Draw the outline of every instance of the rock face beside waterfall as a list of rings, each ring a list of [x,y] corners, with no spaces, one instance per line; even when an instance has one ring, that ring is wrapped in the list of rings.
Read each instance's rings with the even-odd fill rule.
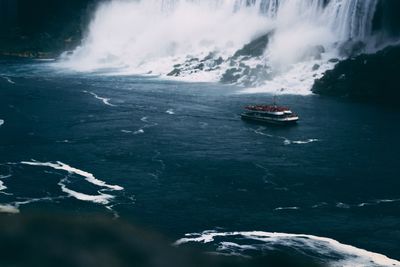
[[[400,93],[399,83],[400,71],[400,46],[389,47],[375,54],[368,55],[364,54],[353,58],[348,59],[337,64],[335,68],[326,72],[323,78],[316,81],[312,89],[313,93],[324,95],[344,97],[356,100],[361,100],[377,102],[388,102],[397,103]]]
[[[102,0],[72,0],[64,1],[42,0],[0,0],[0,55],[8,55],[22,57],[41,57],[54,56],[66,50],[72,49],[78,45],[95,9],[96,5]]]

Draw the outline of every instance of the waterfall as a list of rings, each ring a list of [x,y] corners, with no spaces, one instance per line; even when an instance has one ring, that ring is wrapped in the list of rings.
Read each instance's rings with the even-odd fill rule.
[[[264,72],[246,80],[248,84],[259,86],[263,84],[272,88],[284,86],[298,86],[300,91],[309,90],[313,80],[333,65],[328,61],[333,58],[344,57],[340,53],[341,44],[360,42],[363,48],[375,47],[372,24],[378,0],[141,0],[115,0],[100,5],[95,13],[81,46],[71,53],[66,54],[60,66],[82,71],[109,70],[130,74],[150,74],[163,76],[168,74],[189,80],[211,81],[220,79],[233,66],[237,69],[241,66],[246,65],[247,70],[239,71],[239,76],[249,72],[256,67],[263,66]],[[268,43],[262,56],[233,60],[233,55],[245,45],[268,33]],[[260,76],[264,77],[264,81],[260,83]],[[295,79],[299,80],[298,84],[293,83]],[[302,75],[293,75],[301,71]],[[245,81],[239,78],[235,82]]]

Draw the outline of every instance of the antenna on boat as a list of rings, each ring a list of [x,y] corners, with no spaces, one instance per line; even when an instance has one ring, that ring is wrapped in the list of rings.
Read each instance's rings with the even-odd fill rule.
[[[280,88],[282,89],[277,90],[274,95],[273,100],[273,105],[276,106],[277,106],[277,93],[279,92],[283,92],[284,90],[284,88]]]

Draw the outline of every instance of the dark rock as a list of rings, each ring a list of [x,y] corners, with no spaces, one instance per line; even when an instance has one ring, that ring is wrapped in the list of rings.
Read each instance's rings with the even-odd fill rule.
[[[215,53],[214,52],[210,52],[203,60],[200,61],[202,62],[207,61],[212,59],[215,58]]]
[[[251,70],[250,67],[246,66],[243,71],[243,73],[242,71],[243,75],[249,75]]]
[[[364,52],[365,52],[366,45],[364,42],[360,41],[357,41],[349,40],[340,45],[339,50],[339,55],[343,57],[352,57],[360,54]]]
[[[336,58],[331,58],[333,59],[329,59],[328,62],[331,63],[338,63],[340,60]]]
[[[217,58],[219,59],[214,60],[214,64],[215,66],[220,65],[224,62],[224,61],[222,57]]]
[[[240,70],[236,68],[232,68],[227,70],[226,71],[223,75],[220,81],[223,83],[233,83],[237,82],[240,78],[241,77],[240,72]]]
[[[236,58],[240,56],[250,56],[255,57],[263,55],[264,52],[269,42],[270,34],[271,36],[272,32],[268,32],[270,33],[265,34],[258,38],[247,44],[241,49],[237,51],[234,55],[235,59]]]
[[[201,63],[194,68],[194,69],[199,70],[203,70],[204,68],[204,63]]]
[[[313,64],[312,70],[315,71],[319,69],[320,67],[320,65],[319,64],[315,64],[314,66]]]
[[[365,54],[338,63],[333,70],[327,71],[322,78],[316,81],[312,89],[313,92],[318,94],[345,97],[358,100],[364,100],[376,102],[397,102],[400,95],[399,76],[400,78],[400,46],[389,47],[375,54]]]
[[[181,72],[181,70],[176,68],[175,69],[171,71],[171,72],[166,75],[168,76],[179,76]]]
[[[186,61],[191,63],[192,62],[199,61],[199,59],[197,58],[191,58],[188,60]]]
[[[84,33],[88,24],[92,18],[92,14],[100,0],[79,0],[63,1],[41,0],[36,1],[18,0],[0,0],[0,53],[23,53],[30,52],[32,57],[40,57],[40,53],[54,54],[53,58],[59,55],[64,51],[73,49],[80,44]]]

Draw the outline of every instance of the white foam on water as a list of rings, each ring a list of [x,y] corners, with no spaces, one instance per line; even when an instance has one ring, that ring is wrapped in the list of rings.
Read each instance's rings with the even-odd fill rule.
[[[378,199],[380,200],[376,200],[375,203],[380,204],[385,203],[389,203],[400,202],[400,199]]]
[[[2,191],[6,189],[8,188],[3,184],[5,183],[0,180],[0,191]]]
[[[101,97],[96,94],[92,92],[86,91],[82,91],[85,93],[89,94],[93,96],[97,99],[102,101],[104,104],[109,106],[116,107],[116,105],[110,103],[110,100],[112,99],[108,98]]]
[[[7,188],[2,180],[5,179],[9,178],[12,176],[10,175],[0,175],[0,194],[10,195],[9,193],[5,193],[4,190],[8,189]]]
[[[339,202],[337,204],[336,202],[336,206],[337,208],[346,209],[350,209],[351,207],[350,205],[345,203]]]
[[[71,174],[75,174],[84,177],[85,180],[90,183],[97,186],[107,188],[113,190],[119,191],[124,189],[123,187],[116,185],[110,185],[108,184],[104,181],[97,179],[94,175],[90,173],[73,167],[59,161],[55,162],[56,163],[49,162],[27,161],[22,161],[21,164],[23,164],[33,166],[49,167],[58,170],[63,170]]]
[[[228,232],[206,231],[201,233],[186,234],[184,238],[177,240],[174,244],[178,246],[190,243],[210,243],[215,242],[216,252],[227,252],[230,254],[235,253],[246,256],[246,251],[263,250],[273,250],[283,246],[284,247],[291,248],[303,252],[307,255],[307,250],[310,254],[310,258],[318,255],[318,259],[332,267],[347,267],[386,266],[400,266],[400,261],[389,258],[382,254],[372,252],[349,245],[343,244],[336,240],[329,238],[310,235],[256,231],[240,232]],[[334,254],[339,254],[338,259],[331,259]],[[235,242],[240,242],[240,245]]]
[[[169,109],[165,112],[170,115],[174,115],[175,113],[173,109]]]
[[[122,133],[127,133],[125,134],[134,133],[132,131],[128,130],[121,130]]]
[[[71,143],[71,141],[66,139],[65,140],[57,141],[55,142],[60,143]]]
[[[54,58],[49,58],[45,59],[34,59],[35,61],[44,62],[49,62],[56,61],[56,59]]]
[[[158,125],[158,123],[152,122],[150,122],[148,117],[146,116],[144,117],[143,117],[139,120],[141,121],[145,123],[146,123],[142,128],[135,132],[136,134],[140,134],[144,133],[144,129],[154,127]]]
[[[75,191],[68,188],[67,187],[65,183],[69,182],[68,181],[67,179],[62,179],[58,184],[61,188],[63,192],[67,193],[70,196],[76,199],[83,201],[87,201],[99,204],[108,205],[110,202],[114,197],[113,195],[107,194],[106,194],[99,192],[98,191],[99,195],[90,195]]]
[[[6,204],[0,204],[0,213],[5,213],[16,214],[20,212],[19,209],[12,205]]]
[[[288,145],[295,144],[299,145],[303,144],[307,144],[316,142],[320,142],[320,140],[319,139],[315,139],[299,140],[293,140],[285,139],[284,141],[284,145]]]
[[[295,207],[279,207],[274,209],[275,211],[290,210],[300,210],[300,208],[298,207],[293,206]]]
[[[135,135],[142,134],[144,134],[145,130],[144,132],[144,129],[140,129],[132,133]]]
[[[0,212],[9,213],[18,213],[20,206],[42,201],[53,201],[59,199],[64,199],[70,197],[81,201],[85,201],[104,205],[105,208],[113,212],[114,216],[118,216],[117,212],[112,209],[113,206],[121,204],[129,204],[127,203],[122,203],[113,201],[118,195],[112,195],[111,192],[120,191],[124,189],[123,187],[116,185],[112,185],[108,184],[104,181],[97,179],[93,174],[73,167],[59,161],[55,162],[40,162],[33,160],[29,161],[22,161],[20,164],[31,166],[44,167],[50,168],[56,170],[61,170],[67,173],[57,184],[61,187],[61,191],[67,194],[54,197],[33,198],[17,196],[17,201],[13,201],[5,204],[0,204]],[[98,187],[97,194],[88,194],[76,191],[67,187],[71,182],[72,175],[76,175],[83,178],[87,182]],[[0,177],[0,193],[5,193],[1,191],[7,188],[1,180],[12,176],[10,175],[4,175]],[[53,171],[48,171],[46,170],[43,172],[48,173],[62,175]],[[13,166],[19,164],[17,163],[7,163],[8,166]],[[20,201],[20,199],[25,199],[27,200]]]
[[[259,135],[266,136],[272,138],[276,137],[276,136],[269,134],[263,132],[263,130],[267,129],[265,127],[261,127],[256,129],[255,128],[254,132]]]
[[[0,119],[0,126],[1,126],[6,122],[4,120]]]
[[[11,84],[15,84],[15,83],[11,78],[4,76],[0,76],[7,81],[7,82]]]
[[[4,184],[4,182],[0,180],[0,192],[1,194],[3,190],[7,189],[7,188]],[[0,178],[1,180],[1,176]]]
[[[4,189],[8,189],[7,188],[2,180],[3,179],[5,179],[11,177],[11,175],[0,175],[0,189],[0,193],[2,193],[1,191],[6,190]]]
[[[379,205],[381,204],[392,203],[400,202],[400,199],[377,199],[375,200],[354,205],[356,207],[363,207]]]
[[[318,203],[312,206],[311,208],[315,209],[318,208],[323,207],[328,205],[329,204],[325,202],[322,202]]]
[[[312,138],[304,140],[291,140],[285,137],[281,136],[277,136],[262,132],[266,130],[266,128],[265,127],[261,127],[254,130],[253,128],[253,130],[256,134],[272,138],[282,139],[284,145],[290,145],[295,144],[297,145],[308,144],[321,141],[320,139]]]

